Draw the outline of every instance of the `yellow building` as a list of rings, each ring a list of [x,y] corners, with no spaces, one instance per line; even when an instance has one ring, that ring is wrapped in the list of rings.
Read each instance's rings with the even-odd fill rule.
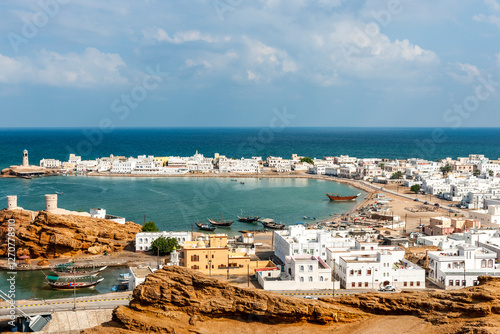
[[[167,166],[167,165],[169,158],[167,157],[156,157],[155,156],[154,161],[161,161],[163,164],[163,166]]]
[[[185,242],[180,254],[181,254],[180,265],[192,269],[198,270],[203,273],[209,275],[227,275],[228,273],[232,275],[243,275],[249,273],[253,274],[254,269],[263,267],[274,266],[271,261],[251,261],[250,256],[246,253],[239,253],[229,249],[227,242],[227,235],[223,234],[209,235],[209,240],[207,244],[203,241],[193,241]]]

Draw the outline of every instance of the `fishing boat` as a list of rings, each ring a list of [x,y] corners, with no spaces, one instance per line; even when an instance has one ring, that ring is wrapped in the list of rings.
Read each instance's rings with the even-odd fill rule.
[[[356,194],[358,195],[350,196],[341,196],[340,194],[336,193],[326,193],[330,200],[335,201],[348,201],[353,200],[360,196],[362,194],[360,193]]]
[[[62,290],[79,289],[88,288],[92,288],[104,280],[104,278],[99,278],[98,280],[94,281],[88,281],[78,282],[74,280],[69,280],[59,281],[59,277],[55,276],[48,276],[47,278],[47,282],[53,289]]]
[[[246,182],[241,182],[239,183],[244,185],[245,183]]]
[[[204,223],[200,222],[202,221],[198,221],[195,223],[200,230],[211,231],[213,231],[217,228],[214,226],[212,226],[208,224]]]
[[[238,221],[242,222],[253,223],[257,221],[258,221],[259,217],[257,216],[248,216],[244,217],[241,209],[241,216],[236,216],[238,217]]]
[[[50,270],[53,273],[57,276],[62,277],[75,278],[92,277],[96,276],[105,269],[108,267],[106,266],[105,266],[98,269],[92,268],[92,270],[84,270],[87,268],[79,268],[67,267],[63,269],[55,267]]]
[[[223,214],[221,220],[219,220],[218,216],[218,212],[217,215],[217,219],[213,219],[207,218],[210,224],[215,226],[224,227],[228,227],[232,225],[234,221],[228,220],[223,220]]]
[[[274,229],[279,230],[283,230],[286,225],[284,224],[275,223],[273,220],[261,220],[262,225],[266,228]]]
[[[317,220],[315,219],[317,218],[313,217],[304,216],[303,219],[310,220]]]
[[[257,216],[252,216],[242,217],[238,216],[238,221],[242,222],[253,223],[257,221],[258,221],[259,217]]]

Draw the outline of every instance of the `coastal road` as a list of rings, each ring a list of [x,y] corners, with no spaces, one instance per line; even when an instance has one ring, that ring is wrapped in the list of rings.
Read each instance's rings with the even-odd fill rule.
[[[76,299],[76,304],[74,299],[70,298],[46,300],[24,300],[16,301],[16,305],[19,309],[28,314],[31,315],[43,313],[44,314],[56,312],[74,310],[76,305],[76,310],[103,309],[112,309],[120,305],[128,305],[131,299],[131,295],[130,291],[125,293],[119,293],[103,296],[81,297]],[[0,310],[0,318],[6,318],[10,310],[7,302],[2,302]],[[17,315],[21,312],[17,311]]]
[[[325,296],[332,296],[332,290],[328,291],[324,290],[320,291],[316,290],[311,290],[313,291],[284,291],[276,292],[279,294],[285,296],[290,296],[302,298],[305,298],[309,296],[315,298]],[[340,296],[346,296],[348,295],[362,293],[371,292],[373,291],[361,290],[338,290],[338,288],[335,292],[335,297]]]

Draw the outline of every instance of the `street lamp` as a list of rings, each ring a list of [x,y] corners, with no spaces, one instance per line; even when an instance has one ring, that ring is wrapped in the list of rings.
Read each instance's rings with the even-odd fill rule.
[[[335,295],[335,257],[333,260],[332,277],[332,297],[336,296]]]

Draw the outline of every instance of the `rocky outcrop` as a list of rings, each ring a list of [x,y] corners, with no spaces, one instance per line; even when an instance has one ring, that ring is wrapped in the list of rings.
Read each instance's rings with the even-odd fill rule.
[[[133,293],[133,299],[128,307],[118,307],[114,313],[114,319],[122,324],[125,329],[143,333],[183,333],[198,328],[204,328],[205,322],[213,320],[228,320],[269,324],[304,324],[327,325],[335,323],[356,321],[365,316],[363,312],[343,310],[339,307],[316,300],[310,300],[287,297],[257,289],[238,287],[206,276],[197,272],[182,267],[172,266],[158,271],[148,276],[145,283],[137,287]]]
[[[181,267],[168,267],[152,274],[134,290],[130,306],[120,306],[114,310],[114,325],[94,328],[84,333],[258,333],[262,332],[285,333],[366,333],[400,333],[404,332],[427,333],[500,333],[500,278],[480,277],[480,286],[460,290],[427,292],[419,291],[396,293],[368,293],[337,298],[323,298],[312,300],[288,297],[265,291],[234,286]],[[371,331],[375,326],[378,331]]]
[[[134,239],[136,234],[141,230],[141,226],[132,222],[128,222],[124,225],[107,220],[73,215],[62,215],[45,212],[36,212],[24,210],[0,210],[0,256],[7,256],[7,242],[8,220],[13,218],[16,222],[15,227],[16,249],[17,255],[28,255],[32,258],[49,259],[64,256],[72,256],[80,254],[99,254],[104,251],[109,253],[121,251]]]
[[[427,252],[430,251],[436,251],[440,250],[440,248],[436,246],[419,246],[421,247],[417,247],[405,248],[405,258],[409,261],[416,264],[421,267],[424,268],[428,268],[428,259]]]

